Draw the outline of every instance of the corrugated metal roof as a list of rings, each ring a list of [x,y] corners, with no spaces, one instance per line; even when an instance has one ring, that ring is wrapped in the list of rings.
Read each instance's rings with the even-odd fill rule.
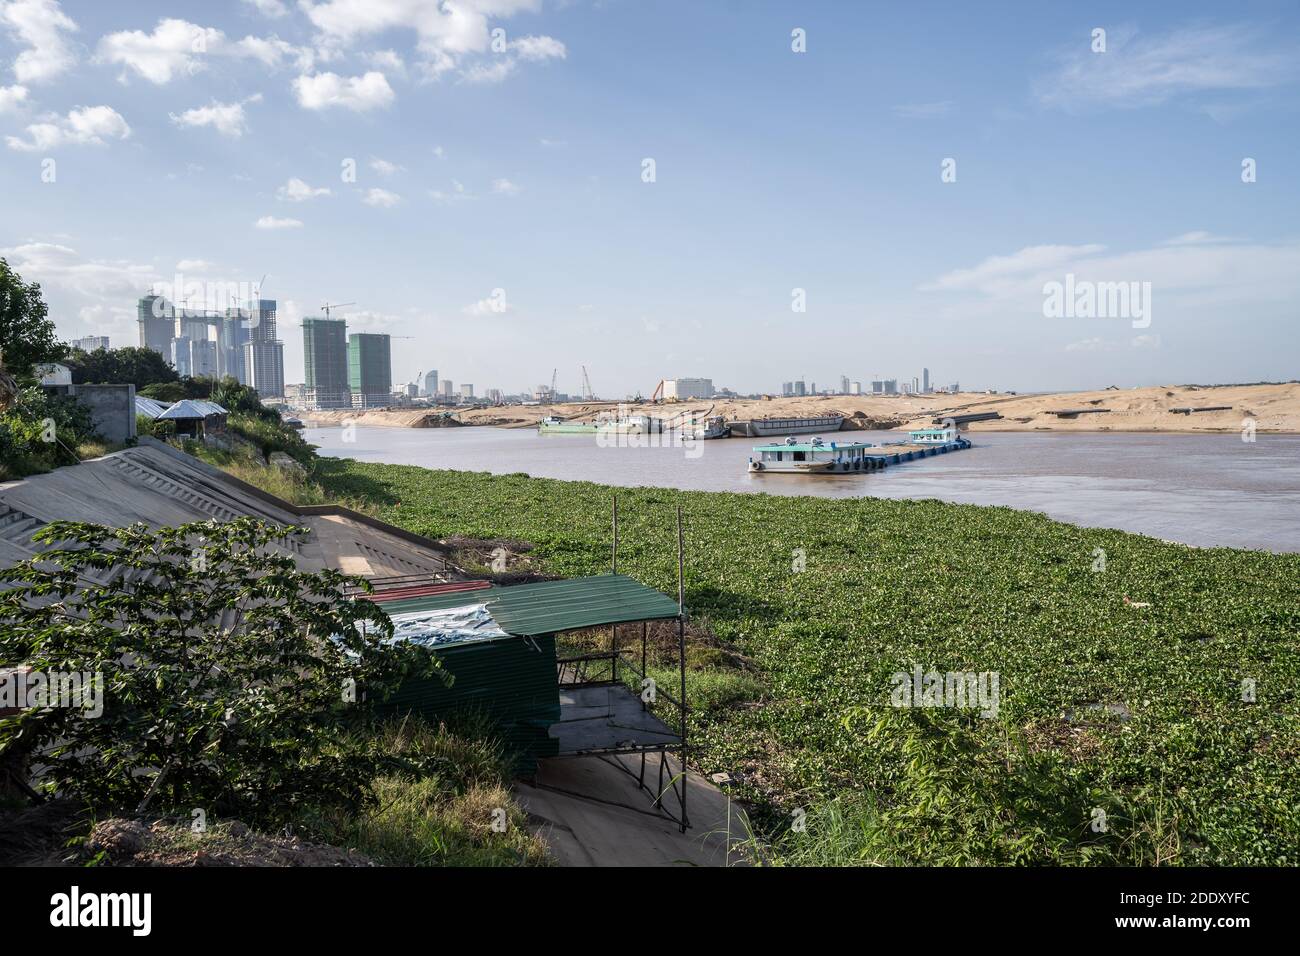
[[[469,596],[462,592],[385,602],[384,607],[390,614],[460,606],[469,603],[485,603],[492,617],[507,633],[518,636],[537,636],[618,623],[675,618],[679,611],[675,600],[624,575],[611,575],[502,587],[496,586]]]
[[[165,403],[150,398],[137,395],[135,400],[136,404],[136,413],[151,418],[158,418],[169,406]]]
[[[157,417],[164,419],[188,419],[205,418],[211,415],[228,414],[227,410],[218,404],[208,401],[187,399],[178,401]]]

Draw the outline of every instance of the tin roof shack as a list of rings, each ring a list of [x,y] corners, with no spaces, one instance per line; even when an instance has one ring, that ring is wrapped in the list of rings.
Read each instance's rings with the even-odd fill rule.
[[[641,757],[640,773],[618,763],[650,798],[652,812],[689,827],[685,809],[685,776],[671,771],[668,756],[685,764],[684,664],[680,700],[661,688],[646,694],[646,621],[684,620],[681,603],[626,576],[615,574],[511,586],[484,586],[482,582],[394,588],[365,596],[380,603],[393,619],[396,640],[417,641],[436,654],[453,680],[449,686],[438,677],[408,682],[380,707],[386,713],[414,712],[435,721],[459,714],[484,716],[495,726],[521,775],[532,776],[544,758],[610,758],[621,754]],[[610,651],[566,656],[557,654],[557,634],[610,626]],[[641,653],[616,645],[614,625],[643,623]],[[676,796],[681,807],[675,815],[664,803],[668,794]],[[659,757],[650,766],[657,783],[646,775],[648,754]]]
[[[201,400],[187,399],[175,403],[156,418],[175,422],[177,435],[203,440],[210,436],[214,437],[224,435],[226,431],[228,411],[216,403]]]

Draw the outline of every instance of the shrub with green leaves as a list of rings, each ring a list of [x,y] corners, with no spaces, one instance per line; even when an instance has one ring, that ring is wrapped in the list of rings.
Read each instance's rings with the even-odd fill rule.
[[[74,398],[47,394],[42,388],[30,387],[20,390],[17,402],[0,416],[0,480],[20,477],[49,470],[60,465],[75,463],[78,459],[74,449],[95,436],[89,410]]]
[[[420,648],[391,643],[391,622],[377,604],[344,598],[344,587],[366,583],[331,570],[300,571],[284,545],[302,531],[242,517],[230,523],[204,522],[153,531],[140,524],[121,529],[74,522],[52,522],[36,536],[47,548],[37,556],[0,573],[11,588],[0,594],[0,667],[22,665],[36,671],[103,675],[102,715],[76,707],[34,708],[0,720],[0,756],[16,749],[43,767],[39,784],[85,802],[91,809],[188,813],[194,806],[266,823],[289,819],[311,807],[358,808],[372,800],[372,781],[390,762],[369,736],[355,732],[369,720],[369,704],[386,696],[406,677],[434,671],[436,661]]]

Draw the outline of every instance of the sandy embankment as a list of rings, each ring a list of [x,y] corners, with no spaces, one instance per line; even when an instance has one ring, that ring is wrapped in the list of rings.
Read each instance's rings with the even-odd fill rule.
[[[1240,432],[1246,419],[1252,419],[1258,432],[1300,433],[1300,382],[1271,385],[1214,386],[1164,386],[1052,394],[990,395],[979,393],[890,397],[840,396],[702,401],[657,405],[627,403],[624,407],[634,414],[652,413],[660,417],[722,415],[729,420],[842,414],[848,427],[907,429],[927,425],[936,417],[993,412],[1001,413],[1002,419],[970,424],[971,431],[1025,431]],[[532,428],[543,415],[554,414],[569,420],[587,421],[619,409],[617,402],[591,402],[549,406],[513,406],[472,409],[454,413],[456,424]],[[425,410],[303,413],[307,424],[340,424],[348,420],[358,424],[397,427],[445,427],[440,412]],[[1224,410],[1177,414],[1171,409],[1226,406]],[[1052,412],[1086,411],[1076,417],[1060,417]]]

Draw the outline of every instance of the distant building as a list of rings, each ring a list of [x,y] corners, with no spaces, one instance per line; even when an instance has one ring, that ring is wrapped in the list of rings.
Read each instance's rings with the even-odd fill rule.
[[[783,397],[788,397],[794,395],[794,387],[793,382],[786,381],[782,385],[782,393]]]
[[[175,335],[175,322],[172,306],[159,295],[149,294],[140,298],[137,304],[138,342],[140,347],[148,348],[162,355],[170,361],[172,352],[171,343]]]
[[[462,383],[461,388],[461,398],[467,400],[474,398],[474,386],[470,383]]]
[[[862,385],[860,381],[853,381],[850,385],[850,395],[862,395]]]
[[[388,334],[356,333],[348,336],[348,382],[352,395],[353,407],[382,407],[390,404],[392,393],[391,358],[391,340]]]
[[[434,369],[425,373],[423,380],[422,394],[429,397],[435,397],[438,393],[438,371]]]
[[[306,407],[316,409],[351,408],[351,395],[349,386],[348,351],[345,319],[305,318],[303,322],[305,385],[304,403]]]
[[[713,383],[711,379],[705,378],[678,378],[678,379],[664,381],[664,398],[680,400],[707,399],[713,396]]]
[[[845,395],[849,394],[850,390],[850,381],[847,376],[842,375],[840,379],[840,394]]]
[[[884,393],[888,395],[895,395],[899,394],[897,379],[884,380]]]
[[[924,393],[930,393],[931,389],[930,372],[929,368],[923,368],[922,385],[922,389]]]
[[[72,341],[72,347],[88,353],[101,349],[106,350],[110,348],[108,336],[86,336]]]
[[[236,338],[242,351],[242,383],[253,388],[263,397],[283,395],[285,386],[284,377],[283,342],[277,338],[277,301],[261,299],[251,303],[246,316],[246,328],[241,329]]]
[[[804,381],[800,380],[796,380],[793,384],[793,395],[797,397],[805,396],[807,393],[806,385]]]
[[[440,395],[443,398],[449,399],[453,397],[454,393],[454,383],[450,380],[443,380],[439,381]]]

